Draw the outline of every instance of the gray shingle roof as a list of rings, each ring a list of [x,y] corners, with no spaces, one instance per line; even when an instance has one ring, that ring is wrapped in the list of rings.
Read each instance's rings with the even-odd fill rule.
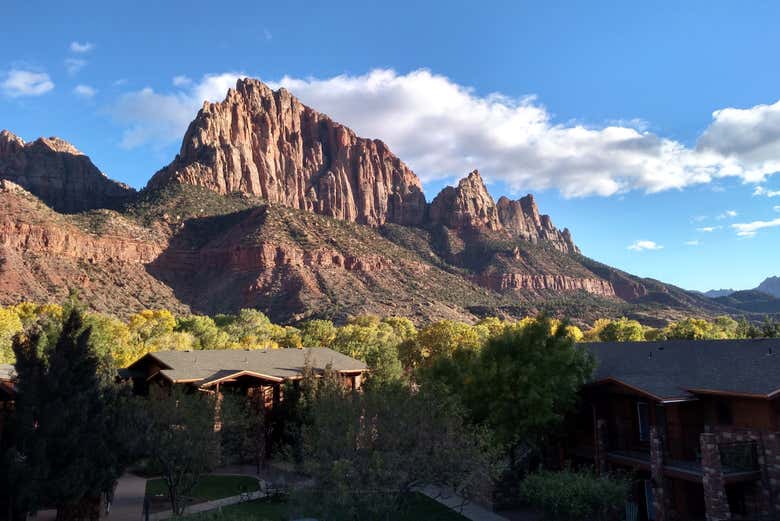
[[[168,368],[161,371],[164,376],[173,381],[187,381],[204,385],[240,372],[248,372],[252,374],[268,376],[274,379],[285,379],[299,377],[308,357],[311,365],[315,370],[324,370],[329,363],[336,372],[350,372],[365,371],[368,367],[362,362],[327,348],[305,348],[301,349],[236,350],[168,351],[160,351],[146,355],[156,359]],[[130,365],[130,369],[140,362]]]
[[[691,391],[703,391],[768,396],[780,389],[780,339],[757,339],[753,340],[718,340],[708,341],[674,340],[659,342],[593,343],[580,344],[595,356],[597,366],[593,378],[593,382],[614,379],[663,400],[682,399],[692,397]]]

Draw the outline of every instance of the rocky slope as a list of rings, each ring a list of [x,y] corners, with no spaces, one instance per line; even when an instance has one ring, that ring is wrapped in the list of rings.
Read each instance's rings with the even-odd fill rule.
[[[775,276],[773,277],[768,277],[757,287],[754,289],[757,291],[769,294],[777,298],[780,298],[780,277]]]
[[[171,164],[157,173],[148,184],[151,189],[173,182],[202,186],[223,194],[238,192],[260,197],[270,202],[362,224],[380,225],[386,222],[413,225],[424,221],[425,200],[418,177],[380,141],[357,137],[354,132],[303,104],[284,89],[274,91],[258,80],[244,79],[238,81],[235,89],[230,89],[225,100],[219,103],[205,103],[185,134],[179,155]]]
[[[8,180],[28,189],[54,209],[61,212],[70,213],[99,208],[117,208],[133,196],[134,190],[127,186],[109,179],[92,163],[90,159],[69,143],[56,137],[38,139],[30,143],[26,143],[19,137],[3,129],[0,133],[0,179]]]
[[[70,289],[77,289],[84,301],[94,308],[123,316],[146,307],[166,307],[183,313],[189,309],[175,297],[172,290],[147,272],[146,264],[157,258],[165,247],[164,237],[113,212],[105,211],[77,216],[59,214],[20,187],[3,179],[0,183],[0,304],[13,304],[21,301],[60,302],[66,298]]]
[[[317,316],[342,320],[354,314],[405,315],[420,323],[443,318],[469,320],[488,315],[519,317],[543,310],[581,322],[612,316],[630,316],[651,323],[693,314],[707,316],[731,311],[727,305],[648,279],[641,279],[583,257],[567,229],[558,230],[547,215],[541,215],[532,195],[514,201],[502,196],[496,204],[476,170],[426,203],[418,177],[380,141],[366,139],[301,103],[285,90],[274,91],[256,80],[241,80],[222,103],[206,103],[189,128],[175,161],[157,173],[139,195],[104,177],[84,155],[62,140],[42,139],[28,145],[8,132],[0,135],[0,170],[7,180],[0,187],[0,304],[62,299],[70,288],[77,288],[93,308],[124,315],[149,306],[208,313],[233,312],[244,307],[257,307],[277,321],[295,321]]]
[[[431,224],[442,224],[454,230],[503,232],[510,237],[534,243],[545,242],[562,253],[579,253],[579,249],[574,243],[568,229],[560,231],[554,226],[549,215],[540,215],[533,196],[529,195],[514,201],[502,195],[497,205],[489,193],[479,172],[475,170],[459,182],[457,187],[445,187],[431,203],[429,212]]]

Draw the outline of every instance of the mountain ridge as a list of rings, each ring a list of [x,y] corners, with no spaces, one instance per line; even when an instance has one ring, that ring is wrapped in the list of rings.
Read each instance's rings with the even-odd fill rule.
[[[0,286],[10,289],[0,295],[0,304],[14,303],[27,294],[39,299],[58,299],[69,287],[84,288],[93,306],[120,314],[155,305],[206,313],[232,312],[244,307],[257,307],[278,321],[293,322],[319,316],[342,320],[354,314],[405,314],[420,322],[441,319],[471,320],[490,314],[514,318],[543,311],[584,322],[607,316],[630,316],[651,323],[693,314],[731,313],[734,308],[650,279],[639,278],[582,256],[568,229],[557,230],[549,216],[540,213],[532,194],[515,201],[503,196],[495,203],[477,170],[452,187],[445,188],[428,204],[417,176],[379,140],[366,139],[303,104],[285,90],[274,91],[257,80],[243,79],[219,103],[205,103],[187,130],[178,157],[154,175],[143,191],[124,194],[120,205],[97,190],[80,195],[84,210],[67,215],[48,206],[68,207],[69,193],[55,178],[68,173],[37,155],[41,162],[29,166],[42,173],[41,182],[18,186],[12,178],[4,182],[0,198],[6,209],[0,224]],[[56,153],[89,159],[63,140]],[[6,138],[0,155],[20,146]]]

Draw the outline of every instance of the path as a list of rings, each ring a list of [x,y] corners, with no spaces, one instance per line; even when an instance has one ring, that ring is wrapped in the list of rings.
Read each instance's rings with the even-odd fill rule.
[[[111,507],[111,512],[107,518],[111,521],[140,521],[142,518],[143,505],[146,483],[146,479],[132,474],[126,473],[118,480],[118,484]]]
[[[463,516],[472,521],[508,521],[508,519],[493,512],[473,502],[468,502],[461,497],[451,492],[447,492],[439,487],[432,485],[418,489],[421,493],[435,500],[445,506],[460,513]]]

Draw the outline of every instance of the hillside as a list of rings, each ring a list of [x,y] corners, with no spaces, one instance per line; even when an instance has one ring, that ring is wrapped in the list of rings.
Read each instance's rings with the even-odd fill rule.
[[[233,312],[245,307],[259,308],[277,321],[293,322],[312,317],[326,317],[341,321],[355,314],[404,315],[420,322],[446,318],[470,321],[488,315],[519,317],[543,311],[584,323],[600,317],[629,316],[654,325],[683,316],[758,313],[736,302],[715,300],[650,279],[642,279],[584,257],[568,229],[559,230],[548,215],[541,214],[533,196],[494,201],[476,170],[426,203],[418,177],[380,141],[366,139],[303,104],[285,90],[273,91],[257,80],[244,79],[219,103],[206,103],[188,129],[178,157],[152,177],[147,187],[138,194],[108,179],[72,145],[52,137],[57,150],[25,155],[25,169],[0,169],[0,209],[0,302],[61,300],[74,287],[94,309],[124,315],[150,306],[207,313]],[[15,157],[30,146],[5,134],[4,157]],[[43,173],[19,187],[19,171]],[[79,161],[81,177],[73,177],[68,161]],[[65,162],[52,162],[49,153],[71,155]]]

